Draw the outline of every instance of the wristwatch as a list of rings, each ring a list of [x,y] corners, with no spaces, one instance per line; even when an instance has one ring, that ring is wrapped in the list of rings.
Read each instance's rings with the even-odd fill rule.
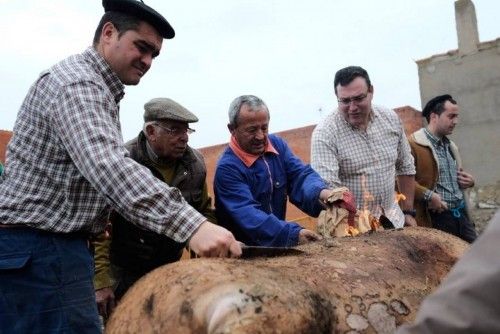
[[[409,215],[413,217],[414,219],[416,216],[416,210],[414,209],[411,209],[407,210],[402,210],[402,211],[404,215]]]

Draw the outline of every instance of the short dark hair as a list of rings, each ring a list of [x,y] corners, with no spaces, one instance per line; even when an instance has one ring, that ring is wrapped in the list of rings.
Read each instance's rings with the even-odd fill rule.
[[[447,100],[448,101],[456,106],[457,102],[453,99],[451,95],[447,94],[443,95],[440,95],[435,97],[428,101],[422,111],[422,116],[426,118],[427,122],[431,121],[430,120],[430,116],[433,112],[439,116],[445,110],[444,106]]]
[[[93,44],[95,48],[99,42],[103,27],[107,22],[111,22],[115,27],[119,33],[120,38],[126,31],[133,30],[137,30],[141,20],[134,16],[121,12],[111,11],[107,11],[102,17],[96,29],[94,36]]]
[[[368,74],[366,70],[361,67],[357,66],[349,66],[344,68],[337,71],[335,75],[334,82],[334,87],[336,96],[337,94],[337,88],[338,84],[345,86],[351,83],[355,78],[360,77],[364,78],[366,82],[369,89],[371,88],[371,82]]]

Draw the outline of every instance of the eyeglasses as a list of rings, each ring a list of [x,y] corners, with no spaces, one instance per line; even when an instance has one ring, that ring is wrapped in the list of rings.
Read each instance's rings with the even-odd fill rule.
[[[347,106],[351,104],[352,102],[355,104],[361,103],[367,96],[368,95],[368,91],[367,93],[356,96],[349,98],[344,98],[338,99],[338,102],[343,105]]]
[[[166,131],[169,135],[173,136],[178,137],[182,135],[187,134],[189,135],[195,132],[195,130],[188,127],[184,128],[177,128],[179,127],[170,128],[166,126],[159,123],[155,123],[155,125],[161,128]]]

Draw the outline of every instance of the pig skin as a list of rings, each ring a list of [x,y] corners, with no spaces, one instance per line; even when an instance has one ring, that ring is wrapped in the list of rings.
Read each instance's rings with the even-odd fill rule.
[[[398,325],[413,320],[421,302],[441,281],[468,246],[465,242],[451,235],[437,230],[419,227],[383,231],[355,237],[336,238],[299,246],[306,254],[271,258],[239,259],[193,259],[163,266],[146,275],[129,290],[116,308],[106,326],[106,333],[322,333],[393,333]]]

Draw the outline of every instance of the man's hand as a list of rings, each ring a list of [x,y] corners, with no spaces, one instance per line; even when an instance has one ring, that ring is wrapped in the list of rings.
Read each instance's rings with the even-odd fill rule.
[[[333,190],[329,189],[324,189],[320,191],[319,198],[321,202],[326,203],[328,199],[333,192]]]
[[[356,212],[356,203],[354,195],[348,189],[344,187],[345,188],[327,189],[323,189],[320,193],[319,197],[320,201],[328,207],[335,205],[342,208],[354,213]],[[328,199],[335,193],[339,193],[337,194],[338,199],[332,202]]]
[[[457,173],[457,180],[460,188],[462,189],[466,189],[474,186],[474,179],[471,174],[466,173],[462,168],[460,168]]]
[[[240,243],[236,240],[231,232],[224,228],[207,221],[201,224],[192,236],[189,242],[189,248],[201,257],[240,257],[242,252]]]
[[[98,313],[105,319],[109,319],[108,318],[115,307],[115,297],[113,291],[110,287],[106,287],[95,291],[97,305],[98,309]]]
[[[301,244],[308,243],[308,242],[321,240],[322,238],[320,235],[310,230],[306,229],[302,229],[299,233],[299,239],[298,243]]]
[[[448,207],[446,203],[441,199],[440,195],[434,192],[432,195],[428,205],[428,209],[435,212],[440,213],[446,210],[448,210]]]

